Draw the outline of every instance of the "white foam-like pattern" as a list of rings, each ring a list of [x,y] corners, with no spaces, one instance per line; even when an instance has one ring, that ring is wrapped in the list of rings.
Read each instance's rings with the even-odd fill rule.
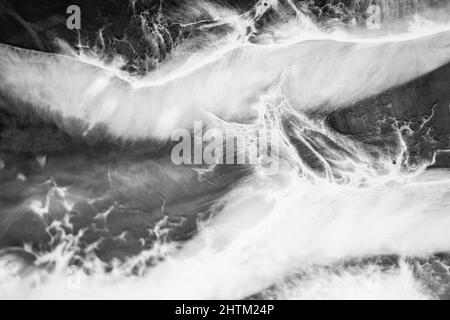
[[[269,298],[296,300],[410,300],[424,300],[435,299],[436,297],[424,284],[417,281],[416,276],[409,265],[402,263],[398,269],[390,270],[384,270],[378,266],[370,265],[360,268],[354,268],[349,270],[336,268],[332,270],[321,268],[313,268],[298,279],[287,283],[282,283],[274,289],[264,294],[264,298]]]
[[[413,276],[408,266],[387,272],[369,266],[353,272],[348,270],[336,271],[332,266],[343,259],[390,254],[425,257],[435,252],[446,251],[450,246],[448,203],[450,188],[448,171],[442,171],[438,175],[415,178],[411,181],[393,177],[390,182],[361,189],[354,186],[344,186],[318,182],[314,184],[287,171],[277,178],[278,182],[264,177],[252,177],[222,199],[226,205],[219,215],[204,227],[198,236],[178,252],[172,251],[169,258],[148,270],[138,278],[127,276],[129,269],[118,267],[111,273],[104,273],[99,269],[88,276],[80,272],[75,289],[70,285],[74,275],[67,275],[67,265],[71,255],[59,249],[42,258],[54,262],[57,266],[50,276],[39,276],[39,271],[26,278],[12,277],[7,268],[1,269],[4,274],[0,283],[0,297],[45,298],[146,298],[234,299],[242,298],[261,291],[294,272],[302,271],[305,275],[296,286],[277,292],[279,298],[338,298],[339,292],[342,298],[434,298],[421,281]],[[320,266],[331,266],[321,271]]]
[[[105,126],[113,137],[129,140],[150,138],[167,139],[175,129],[192,127],[195,120],[211,121],[211,114],[225,120],[239,120],[252,114],[251,106],[262,93],[284,75],[282,86],[284,96],[299,110],[339,107],[409,81],[450,62],[450,31],[417,39],[402,41],[363,43],[340,42],[329,40],[306,41],[277,45],[264,45],[242,44],[214,56],[196,68],[173,78],[162,79],[154,83],[130,82],[109,70],[65,56],[41,53],[0,45],[0,92],[9,98],[15,108],[26,104],[40,113],[83,121],[88,129],[101,125]]]
[[[312,40],[260,46],[247,44],[238,44],[220,52],[185,72],[140,83],[130,82],[105,69],[64,56],[43,54],[0,45],[0,91],[17,105],[30,105],[37,110],[83,120],[91,127],[103,123],[116,138],[168,138],[173,129],[181,127],[189,128],[195,120],[221,118],[227,120],[242,118],[268,89],[277,83],[278,100],[297,110],[290,115],[302,126],[325,135],[355,157],[338,157],[331,150],[322,154],[324,162],[333,159],[338,165],[326,167],[328,171],[348,169],[348,180],[344,185],[311,172],[306,175],[303,160],[294,147],[281,149],[286,160],[277,175],[268,177],[258,171],[215,202],[216,215],[202,225],[198,235],[177,251],[167,249],[170,245],[157,243],[155,248],[137,258],[163,255],[166,259],[137,277],[129,276],[132,262],[116,266],[110,274],[103,271],[99,260],[87,261],[89,276],[82,272],[68,275],[67,268],[73,251],[64,249],[66,243],[38,259],[56,263],[53,271],[34,270],[29,277],[11,276],[18,274],[14,268],[0,267],[0,298],[132,298],[239,299],[257,293],[297,273],[306,275],[293,285],[275,291],[275,298],[434,298],[406,265],[387,273],[369,265],[355,271],[332,269],[338,262],[367,256],[390,255],[425,257],[450,248],[450,221],[449,208],[450,180],[449,171],[421,171],[412,176],[401,173],[399,160],[394,164],[388,156],[376,163],[364,146],[313,123],[301,122],[302,111],[320,108],[336,108],[406,82],[448,63],[450,58],[450,33],[445,31],[423,37],[391,40],[357,41]],[[385,170],[375,170],[375,164]]]

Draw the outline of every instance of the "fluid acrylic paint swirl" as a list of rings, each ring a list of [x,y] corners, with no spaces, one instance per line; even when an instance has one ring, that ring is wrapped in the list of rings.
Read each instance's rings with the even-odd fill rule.
[[[353,109],[387,99],[386,108],[394,110],[396,91],[424,80],[445,96],[436,100],[450,104],[450,77],[450,11],[447,7],[401,19],[395,17],[378,28],[335,26],[331,28],[312,21],[309,11],[288,0],[295,14],[291,17],[282,13],[287,8],[276,1],[262,1],[246,14],[203,3],[204,7],[223,17],[211,25],[189,26],[206,30],[207,46],[182,45],[154,71],[140,78],[132,77],[94,57],[88,50],[78,55],[50,54],[0,44],[0,79],[1,107],[13,113],[39,115],[43,121],[54,123],[74,140],[107,141],[114,146],[101,153],[85,148],[70,158],[39,156],[41,167],[24,175],[24,179],[9,179],[8,161],[2,163],[3,187],[21,190],[15,201],[4,205],[0,233],[9,234],[24,210],[46,225],[48,238],[45,244],[15,247],[6,243],[0,255],[0,298],[135,298],[238,299],[253,297],[269,299],[305,299],[342,298],[423,299],[448,298],[448,255],[450,248],[450,172],[432,167],[437,157],[449,151],[442,147],[434,147],[430,126],[438,105],[426,116],[409,123],[392,115],[375,120],[376,133],[353,135],[338,132],[330,117],[341,110]],[[226,136],[213,153],[217,162],[173,162],[171,136],[178,130],[193,134],[186,140],[193,152],[207,132],[232,132],[235,137],[251,137],[244,141]],[[262,145],[260,129],[272,133],[265,150],[227,149],[230,144]],[[269,7],[284,17],[259,30],[256,25]],[[220,161],[227,154],[237,158],[244,152],[243,160],[253,151],[257,161],[243,163]],[[429,142],[429,148],[411,149],[411,141]],[[214,26],[227,24],[227,34],[216,35]],[[413,104],[410,99],[422,99],[398,94],[401,104]],[[203,130],[198,141],[193,127],[198,123]],[[147,153],[149,148],[157,148],[156,155]],[[276,170],[266,170],[276,161]],[[117,144],[127,145],[125,153]]]

